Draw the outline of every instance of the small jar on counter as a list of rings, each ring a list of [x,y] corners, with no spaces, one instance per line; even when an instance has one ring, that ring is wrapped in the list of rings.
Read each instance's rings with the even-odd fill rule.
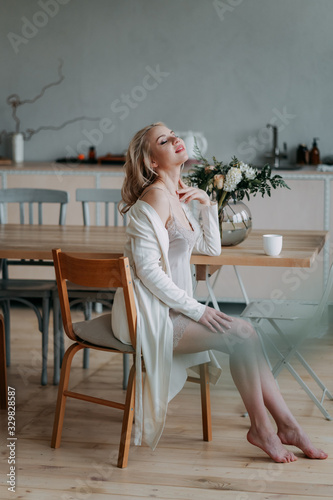
[[[296,163],[299,165],[308,165],[309,163],[309,152],[307,146],[304,144],[300,144],[297,149],[296,159]]]

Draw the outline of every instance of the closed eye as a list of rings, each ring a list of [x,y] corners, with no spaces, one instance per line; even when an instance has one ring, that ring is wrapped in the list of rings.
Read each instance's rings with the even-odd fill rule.
[[[169,141],[166,139],[164,140],[163,140],[159,143],[162,145],[167,143]],[[171,132],[171,136],[173,139],[173,137],[177,138],[179,136],[176,136],[174,132]]]

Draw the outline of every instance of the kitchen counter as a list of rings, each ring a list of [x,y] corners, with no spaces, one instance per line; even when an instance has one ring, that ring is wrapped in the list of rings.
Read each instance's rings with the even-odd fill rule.
[[[57,174],[59,171],[73,175],[88,172],[93,174],[110,175],[118,176],[119,175],[123,175],[123,164],[81,164],[71,163],[43,162],[35,162],[31,161],[18,165],[0,165],[0,175],[11,173],[15,175],[22,174],[28,174],[31,172],[42,172],[46,174]],[[329,172],[318,171],[314,166],[305,166],[304,167],[292,169],[285,169],[281,168],[272,170],[273,175],[277,174],[285,176],[296,175],[317,175],[322,176],[333,175],[333,169]],[[192,165],[187,166],[185,163],[184,173],[188,172],[192,166]]]
[[[332,188],[333,172],[321,172],[312,167],[308,166],[298,170],[286,170],[280,169],[272,170],[273,175],[277,174],[282,175],[292,190],[282,189],[272,190],[272,196],[263,198],[259,195],[250,198],[250,203],[244,200],[252,212],[253,228],[258,230],[270,227],[272,232],[276,233],[280,230],[296,229],[301,230],[327,230],[333,236],[333,203]],[[70,201],[67,213],[67,225],[73,225],[82,224],[82,211],[81,204],[75,201],[75,192],[77,188],[121,188],[124,175],[123,165],[102,165],[94,164],[90,165],[66,164],[51,162],[26,162],[19,166],[12,166],[4,165],[0,166],[0,184],[2,188],[32,187],[37,188],[62,189],[70,192]],[[266,288],[262,293],[263,283],[267,277],[261,277],[259,269],[254,276],[249,271],[241,269],[247,288],[251,289],[251,298],[260,298],[267,296],[270,283],[265,284]],[[221,297],[224,295],[231,300],[237,300],[241,296],[233,275],[226,268],[223,272],[223,282],[216,294]],[[327,277],[331,258],[331,248],[328,240],[321,255],[322,262],[318,268],[314,289],[320,290]],[[272,273],[271,278],[273,285],[282,288],[288,296],[293,294],[293,285],[283,283],[284,277],[280,275],[274,278]],[[50,224],[57,223],[55,215],[51,209],[46,215],[44,222]],[[96,211],[92,211],[92,219],[98,226],[102,219],[99,206]],[[15,222],[14,214],[8,209],[8,222]],[[312,293],[310,289],[304,292],[304,298],[310,298]],[[304,275],[303,282],[306,289],[306,282],[308,275]],[[192,167],[185,165],[184,174]]]
[[[110,174],[121,175],[123,172],[123,164],[84,164],[68,163],[46,162],[24,162],[23,164],[17,165],[16,164],[10,165],[0,165],[0,175],[6,174],[19,175],[27,175],[33,172],[41,172],[44,174],[55,174],[62,172],[65,174],[73,175],[83,173],[90,173],[94,174],[101,173],[108,175]]]

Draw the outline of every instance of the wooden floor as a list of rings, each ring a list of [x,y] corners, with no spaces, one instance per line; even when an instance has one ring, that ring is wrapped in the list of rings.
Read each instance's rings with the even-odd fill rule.
[[[188,382],[180,394],[170,403],[166,426],[159,445],[154,452],[145,446],[131,448],[128,469],[117,469],[116,464],[122,412],[70,399],[67,405],[61,448],[55,450],[50,448],[50,443],[57,390],[53,385],[40,387],[40,333],[34,332],[36,325],[33,313],[22,308],[14,311],[12,322],[12,365],[8,372],[8,384],[16,389],[16,493],[7,491],[6,475],[9,471],[7,440],[7,414],[1,410],[1,476],[0,499],[23,498],[27,500],[118,499],[234,499],[238,500],[273,499],[313,500],[333,497],[332,459],[333,455],[333,422],[326,421],[319,411],[286,371],[281,374],[280,385],[286,400],[299,421],[311,436],[316,445],[325,449],[331,455],[326,461],[310,461],[297,451],[298,461],[291,464],[275,464],[260,450],[247,443],[246,434],[249,423],[248,418],[242,416],[244,408],[230,376],[227,357],[220,357],[225,371],[218,386],[212,388],[213,441],[209,443],[201,441],[201,429],[199,388]],[[122,398],[121,381],[121,360],[101,352],[92,355],[89,371],[81,368],[81,357],[74,362],[72,385],[104,397],[112,392]],[[333,334],[307,348],[312,365],[332,390],[332,354]],[[52,349],[50,349],[49,379],[52,380]],[[333,402],[327,402],[327,407],[333,416]]]

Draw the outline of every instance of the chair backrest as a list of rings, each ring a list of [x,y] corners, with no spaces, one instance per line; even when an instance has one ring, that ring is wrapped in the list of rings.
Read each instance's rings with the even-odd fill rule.
[[[118,227],[119,221],[118,206],[122,199],[120,189],[109,189],[91,188],[93,189],[78,188],[76,191],[76,201],[80,201],[82,205],[84,225],[89,227],[90,223],[90,216],[89,203],[96,203],[96,210],[98,210],[101,203],[104,203],[104,225],[109,227],[109,211],[110,205],[113,205],[113,225]],[[122,220],[122,225],[126,225],[127,222],[126,213]],[[99,221],[97,221],[97,225],[99,225]]]
[[[69,201],[69,194],[67,191],[48,189],[22,188],[10,188],[8,189],[0,189],[0,223],[3,224],[7,222],[5,211],[5,205],[9,203],[15,203],[19,205],[20,217],[20,224],[25,224],[25,204],[27,204],[29,212],[28,223],[33,225],[34,221],[34,212],[33,210],[34,204],[38,204],[38,224],[43,225],[43,204],[50,203],[59,204],[59,225],[64,225],[66,217],[66,208]]]
[[[136,342],[136,324],[137,316],[131,275],[128,257],[123,257],[112,259],[91,259],[74,257],[57,249],[52,250],[62,316],[65,331],[68,337],[73,340],[78,340],[76,335],[73,329],[67,289],[66,281],[85,287],[95,287],[99,289],[119,288],[123,288],[129,330],[132,344],[135,349]]]
[[[315,321],[320,321],[321,318],[325,310],[328,305],[328,303],[330,295],[333,285],[333,264],[332,262],[330,269],[328,277],[326,284],[325,289],[318,305],[318,308],[315,315]]]

